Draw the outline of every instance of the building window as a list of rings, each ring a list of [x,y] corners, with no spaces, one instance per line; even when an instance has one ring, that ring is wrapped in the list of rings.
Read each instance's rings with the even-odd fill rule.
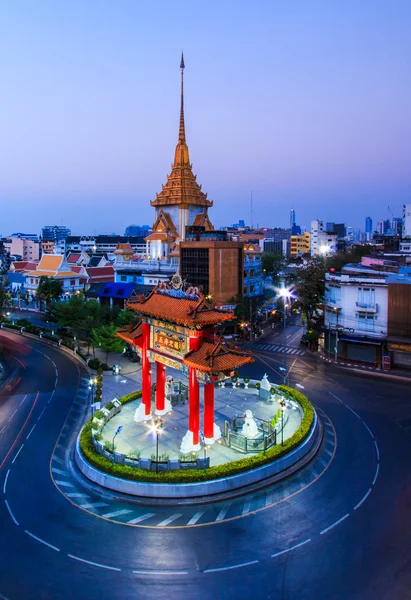
[[[341,287],[337,286],[329,286],[329,299],[331,302],[335,302],[341,300]]]
[[[374,331],[374,317],[365,315],[359,315],[358,318],[358,326],[359,330],[366,331]]]
[[[358,303],[363,305],[365,306],[369,306],[375,304],[375,289],[373,288],[369,288],[363,287],[365,288],[358,288]]]
[[[73,278],[71,281],[70,279],[70,286],[75,286],[76,282]]]

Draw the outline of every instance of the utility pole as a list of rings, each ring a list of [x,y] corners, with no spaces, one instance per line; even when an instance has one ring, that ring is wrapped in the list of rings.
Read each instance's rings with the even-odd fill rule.
[[[336,308],[336,328],[335,347],[335,363],[337,363],[338,359],[338,308]]]

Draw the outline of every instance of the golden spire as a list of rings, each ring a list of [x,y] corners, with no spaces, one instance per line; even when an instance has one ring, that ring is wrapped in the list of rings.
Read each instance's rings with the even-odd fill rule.
[[[180,65],[181,73],[181,102],[180,115],[179,138],[179,143],[185,143],[185,134],[184,111],[184,70],[185,66],[183,53],[182,53]]]

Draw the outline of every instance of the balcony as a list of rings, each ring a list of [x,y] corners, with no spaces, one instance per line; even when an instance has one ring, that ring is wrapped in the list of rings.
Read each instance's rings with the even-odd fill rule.
[[[378,309],[378,305],[376,303],[372,304],[368,303],[362,303],[356,302],[355,305],[355,311],[358,313],[376,314]]]

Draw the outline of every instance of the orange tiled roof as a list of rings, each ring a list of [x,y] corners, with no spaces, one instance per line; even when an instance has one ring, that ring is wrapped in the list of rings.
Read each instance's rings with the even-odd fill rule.
[[[126,307],[143,315],[161,319],[170,322],[200,329],[209,325],[215,325],[222,322],[235,319],[234,312],[220,310],[209,307],[203,296],[191,296],[176,297],[167,292],[161,291],[155,288],[149,296],[129,299]]]
[[[38,270],[41,271],[55,272],[62,265],[64,257],[62,255],[44,254],[42,257],[38,266]]]
[[[198,350],[187,353],[182,362],[187,365],[195,368],[201,371],[216,373],[233,370],[247,363],[254,362],[250,353],[239,350],[236,346],[230,345],[226,345],[220,341],[217,342],[205,341]]]
[[[142,334],[142,325],[140,321],[136,326],[128,327],[127,328],[118,330],[116,334],[118,337],[129,343],[134,344],[137,338],[139,338]]]
[[[144,239],[147,241],[161,240],[170,241],[175,241],[176,237],[174,235],[170,234],[167,232],[154,232]]]
[[[130,244],[128,243],[118,243],[116,248],[114,252],[114,254],[133,254],[133,250]]]

